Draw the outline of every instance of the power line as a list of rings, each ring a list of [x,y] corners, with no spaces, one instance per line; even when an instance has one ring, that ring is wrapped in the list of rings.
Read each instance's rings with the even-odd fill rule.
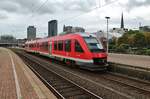
[[[48,1],[49,0],[46,0],[36,11],[41,9]]]
[[[42,6],[40,6],[35,10],[32,11],[32,16],[33,18],[33,13],[41,9],[41,8],[49,1],[47,0],[40,5]]]
[[[42,3],[39,7],[35,8],[35,10],[32,9],[32,12],[31,19],[35,18],[34,17],[34,12],[38,11],[49,1],[47,0],[46,1]],[[32,24],[36,24],[34,20]],[[35,6],[32,4],[33,7],[32,8]],[[35,20],[37,20],[36,18]]]
[[[85,13],[81,14],[71,17],[61,20],[59,23],[64,23],[62,22],[72,20],[81,16],[89,13],[97,9],[105,7],[118,1],[120,0],[115,0],[113,1],[112,1],[102,6],[98,5],[100,6],[96,7],[89,11]],[[35,10],[32,10],[32,16],[33,18],[33,13],[41,9],[48,1],[49,0],[46,0],[46,1],[42,3],[40,7]],[[100,0],[99,3],[100,5]]]
[[[72,20],[81,16],[89,13],[100,8],[102,8],[114,3],[120,0],[115,0],[113,1],[112,1],[102,6],[96,7],[91,10],[87,12],[76,16],[70,17],[60,21],[59,23],[64,23],[62,22],[67,21]]]

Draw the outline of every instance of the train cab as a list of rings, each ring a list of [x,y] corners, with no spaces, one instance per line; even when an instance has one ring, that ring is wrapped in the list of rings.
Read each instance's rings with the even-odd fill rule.
[[[106,68],[104,69],[106,69],[107,63],[107,55],[102,44],[102,43],[97,40],[96,35],[88,33],[84,34],[80,33],[79,35],[81,36],[83,40],[86,45],[86,46],[83,45],[85,44],[82,44],[82,47],[87,47],[86,48],[86,50],[84,51],[89,52],[85,54],[91,59],[87,62],[85,63],[77,62],[80,63],[81,66],[81,63],[83,68],[88,68],[92,69],[90,68],[95,69],[93,68],[99,69],[97,68],[102,69]]]

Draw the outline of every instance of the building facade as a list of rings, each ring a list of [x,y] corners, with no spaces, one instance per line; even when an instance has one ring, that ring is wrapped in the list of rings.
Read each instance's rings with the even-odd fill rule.
[[[73,33],[78,32],[85,32],[85,29],[81,27],[73,27],[72,30]]]
[[[110,30],[110,32],[115,33],[123,34],[127,32],[129,30],[125,28],[114,28]]]
[[[72,28],[74,27],[70,26],[65,26],[64,24],[63,31],[63,32],[70,33],[72,33]]]
[[[81,27],[66,26],[64,24],[63,31],[63,32],[70,33],[83,32],[85,32],[85,29]]]
[[[29,40],[37,38],[36,37],[36,28],[33,26],[29,26],[27,29],[27,39]]]
[[[57,20],[52,20],[48,22],[48,37],[56,36],[58,31],[57,28]]]
[[[150,26],[143,26],[139,27],[139,30],[142,32],[150,32]]]

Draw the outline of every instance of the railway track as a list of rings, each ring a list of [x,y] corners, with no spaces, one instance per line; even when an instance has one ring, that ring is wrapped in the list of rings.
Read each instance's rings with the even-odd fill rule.
[[[122,80],[114,78],[114,76],[118,76],[118,75],[111,74],[111,75],[107,76],[106,75],[102,76],[102,78],[106,79],[106,80],[109,80],[116,83],[118,83],[124,86],[128,86],[143,92],[143,93],[147,93],[150,94],[150,89],[147,88],[142,86],[139,86],[135,84],[132,84],[126,81],[127,82],[123,81],[123,79]],[[141,82],[145,84],[145,86],[150,86],[150,83],[149,82],[144,82],[137,80],[131,78],[132,80],[136,81],[136,82],[141,83]],[[124,77],[125,79],[127,79],[127,77],[126,78]],[[122,76],[121,76],[122,77]],[[120,77],[119,77],[120,78]]]
[[[146,82],[139,80],[127,77],[128,76],[123,76],[111,73],[108,72],[106,75],[101,76],[101,78],[114,82],[120,84],[124,86],[128,86],[141,91],[144,93],[149,93],[150,95],[150,89],[145,88],[148,86],[150,86],[150,82]],[[138,82],[137,84],[132,84],[127,81],[126,82],[123,80],[128,80],[126,79],[132,80],[136,82]],[[140,86],[139,85],[138,87],[138,83],[141,83],[145,84],[146,87]],[[124,78],[122,79],[117,79],[117,77],[120,78]],[[60,62],[59,64],[61,64]]]
[[[37,76],[41,79],[52,92],[60,99],[103,99],[99,96],[98,96],[84,88],[76,84],[70,80],[51,70],[43,66],[39,61],[35,61],[34,59],[34,61],[29,58],[29,56],[25,55],[19,54],[25,62]]]
[[[53,66],[56,68],[50,67],[49,67],[61,75],[65,75],[69,76],[67,78],[76,83],[80,83],[79,85],[83,86],[88,90],[90,90],[90,89],[97,95],[101,96],[105,99],[105,98],[108,99],[150,99],[150,83],[138,82],[138,80],[136,80],[128,79],[127,77],[123,77],[115,75],[109,74],[110,73],[102,74],[92,73],[90,72],[77,69],[73,70],[68,68],[63,66],[58,66],[58,68],[56,69],[57,66]],[[43,63],[39,57],[34,57],[36,56],[29,55],[30,58],[31,56],[33,60],[33,57],[36,61],[40,62],[40,61],[46,66],[50,65],[50,63],[48,62],[46,63],[45,61],[45,64],[43,59]],[[65,68],[65,69],[59,70],[61,68]],[[86,87],[84,86],[90,86],[88,87],[90,88]],[[66,70],[65,70],[66,68],[68,69]],[[83,99],[85,99],[84,97]]]

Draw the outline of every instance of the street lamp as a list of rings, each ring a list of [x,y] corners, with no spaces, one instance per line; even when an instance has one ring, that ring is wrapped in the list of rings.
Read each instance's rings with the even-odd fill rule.
[[[111,18],[107,16],[105,17],[107,21],[107,53],[108,55],[109,45],[109,36],[108,31],[109,33],[108,28],[108,19],[109,19]]]

